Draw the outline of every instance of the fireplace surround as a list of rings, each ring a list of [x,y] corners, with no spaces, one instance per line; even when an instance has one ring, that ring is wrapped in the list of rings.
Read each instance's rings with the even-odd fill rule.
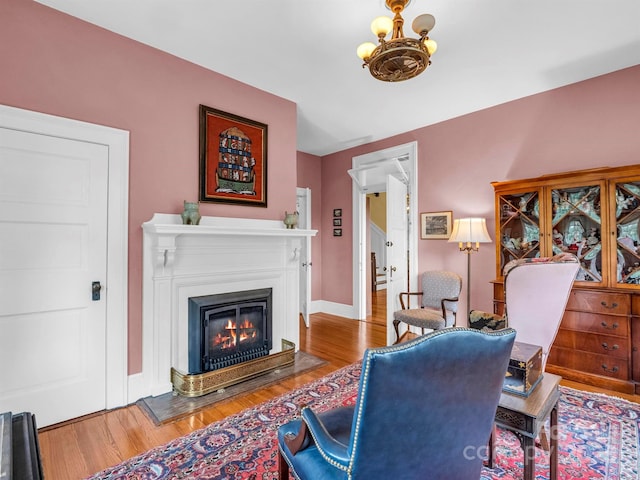
[[[272,220],[227,218],[203,216],[199,225],[183,225],[179,214],[156,214],[143,226],[143,396],[158,395],[172,391],[172,370],[182,374],[189,374],[189,331],[189,298],[259,289],[272,289],[272,323],[270,356],[280,353],[299,341],[299,301],[300,255],[304,237],[315,236],[316,230],[286,229],[282,221]]]

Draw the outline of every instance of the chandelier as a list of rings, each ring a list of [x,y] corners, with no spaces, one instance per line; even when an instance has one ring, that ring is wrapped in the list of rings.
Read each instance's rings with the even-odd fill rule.
[[[372,32],[378,37],[379,45],[366,41],[357,48],[357,55],[364,61],[363,68],[368,67],[372,76],[382,81],[397,82],[412,78],[423,72],[431,63],[430,58],[437,49],[437,43],[428,37],[428,33],[432,30],[435,24],[435,18],[429,14],[424,14],[415,18],[412,24],[412,30],[421,37],[417,39],[404,37],[403,30],[404,19],[402,18],[401,13],[411,0],[385,0],[386,5],[395,15],[393,19],[383,16],[374,19],[371,25]],[[384,40],[391,31],[392,33],[391,40]]]

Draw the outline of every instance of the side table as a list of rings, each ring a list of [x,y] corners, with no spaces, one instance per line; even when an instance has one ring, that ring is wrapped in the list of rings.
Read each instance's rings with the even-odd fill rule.
[[[524,480],[534,480],[535,474],[535,440],[548,417],[550,417],[550,458],[549,462],[550,474],[550,480],[557,480],[558,443],[557,426],[557,408],[560,395],[559,384],[562,377],[545,372],[542,379],[528,397],[520,396],[503,392],[500,399],[495,418],[495,425],[515,433],[518,437],[524,452]],[[494,447],[495,427],[490,440],[488,464],[489,468],[493,468],[495,457]]]

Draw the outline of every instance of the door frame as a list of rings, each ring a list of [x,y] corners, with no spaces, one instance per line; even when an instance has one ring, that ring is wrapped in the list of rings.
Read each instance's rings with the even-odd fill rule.
[[[309,316],[310,312],[312,281],[312,241],[310,236],[303,237],[303,247],[304,251],[302,256],[301,256],[306,265],[302,264],[300,266],[301,272],[300,277],[300,281],[306,283],[306,288],[300,288],[301,291],[305,292],[305,298],[300,297],[300,302],[306,302],[306,309],[301,309],[301,313],[306,327],[309,327],[310,323]],[[304,211],[299,212],[300,217],[299,228],[308,229],[312,229],[312,223],[311,214],[312,210],[311,201],[311,189],[307,187],[297,187],[296,192],[297,198],[304,198]]]
[[[410,253],[409,260],[409,268],[410,288],[414,288],[415,276],[418,267],[416,226],[418,217],[417,208],[417,141],[412,142],[354,157],[352,159],[352,168],[356,169],[373,162],[378,162],[382,163],[399,158],[408,157],[405,163],[408,168],[409,207],[408,230],[408,249]],[[367,233],[366,210],[366,192],[362,192],[353,180],[352,185],[353,210],[353,318],[365,320],[367,315],[366,306],[367,281],[366,268],[368,263],[366,244]]]
[[[0,127],[27,132],[105,145],[108,149],[108,191],[107,234],[107,262],[106,303],[106,386],[105,405],[107,409],[114,408],[128,404],[127,338],[128,320],[128,200],[129,166],[129,132],[113,128],[22,109],[0,105]]]

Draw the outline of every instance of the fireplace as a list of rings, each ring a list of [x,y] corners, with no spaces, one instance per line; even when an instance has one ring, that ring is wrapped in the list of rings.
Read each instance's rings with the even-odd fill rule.
[[[183,225],[180,215],[156,213],[151,220],[143,224],[143,342],[142,373],[130,382],[133,398],[161,395],[172,391],[191,396],[217,390],[268,368],[277,368],[282,356],[291,356],[299,337],[299,301],[300,255],[303,239],[316,235],[314,230],[286,229],[282,221],[274,220],[213,217],[203,216],[199,225]],[[267,307],[272,322],[267,331],[271,349],[268,355],[227,367],[198,374],[191,374],[189,355],[189,299],[262,289],[271,289],[271,305]]]
[[[243,291],[195,297],[189,299],[188,339],[189,343],[189,374],[199,374],[232,366],[268,355],[272,347],[272,288],[265,288]]]

